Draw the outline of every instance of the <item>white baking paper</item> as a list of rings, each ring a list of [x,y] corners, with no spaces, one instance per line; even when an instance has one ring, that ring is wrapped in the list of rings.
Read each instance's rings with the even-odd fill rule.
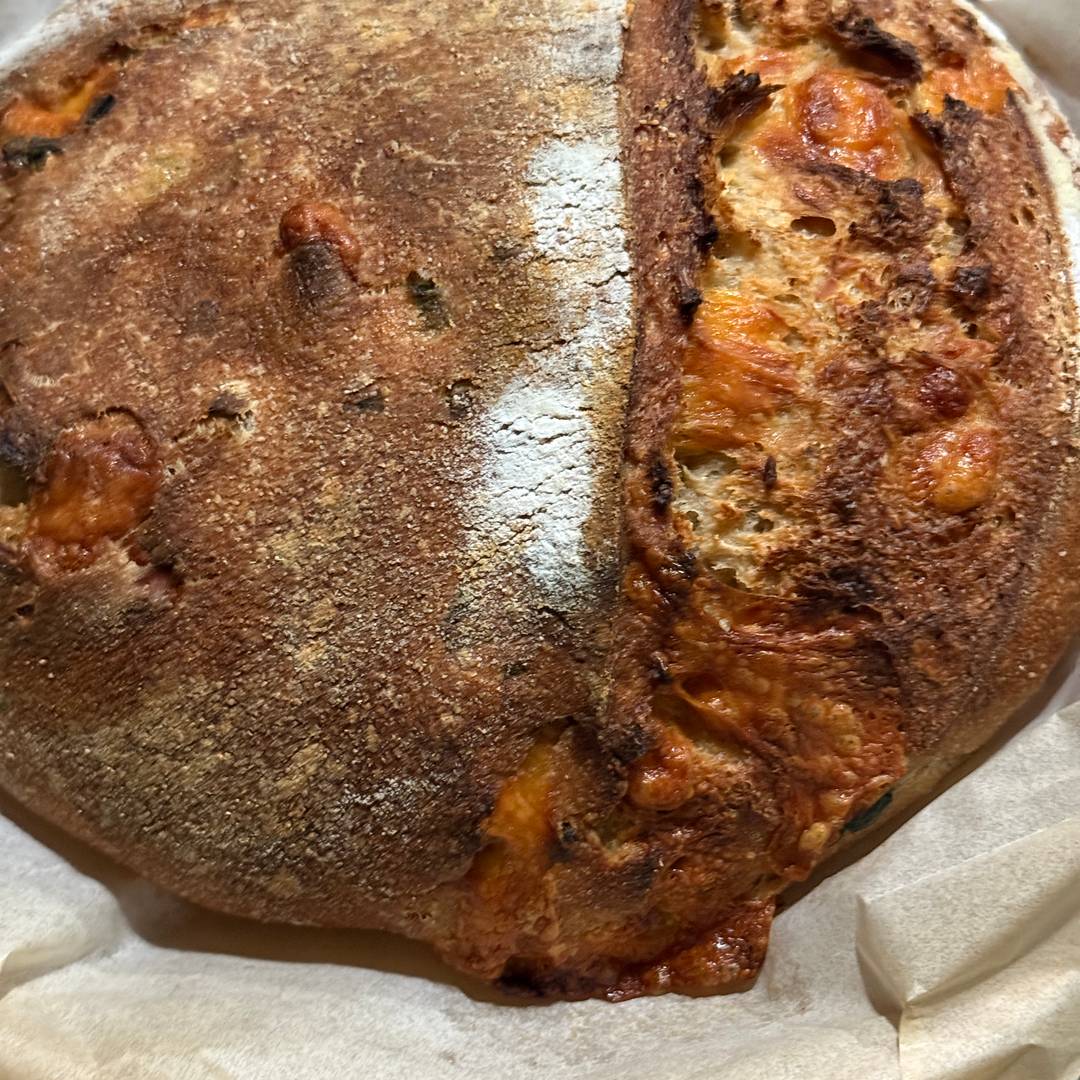
[[[2,800],[0,823],[0,1080],[314,1080],[318,1078],[531,1080],[1080,1080],[1080,704],[1080,669],[1074,651],[1058,668],[1039,701],[981,756],[982,763],[859,859],[821,879],[778,918],[764,971],[752,991],[728,996],[522,1006],[502,1004],[440,966],[422,946],[376,933],[280,929],[214,915],[169,897]],[[988,0],[985,7],[1048,80],[1075,124],[1080,122],[1080,2],[1076,0]],[[36,22],[57,3],[0,0],[0,59],[14,54]]]

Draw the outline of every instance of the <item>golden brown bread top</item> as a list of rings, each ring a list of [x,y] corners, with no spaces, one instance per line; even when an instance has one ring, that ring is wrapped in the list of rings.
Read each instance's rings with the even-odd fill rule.
[[[569,996],[715,989],[753,976],[762,960],[775,897],[896,794],[898,802],[987,736],[1051,663],[1075,623],[1075,587],[1058,570],[1075,552],[1073,383],[1076,315],[1052,190],[1019,88],[972,18],[950,4],[638,1],[620,48],[621,5],[552,0],[533,9],[273,0],[262,3],[124,5],[101,30],[13,75],[0,101],[5,167],[0,206],[0,344],[5,392],[0,451],[12,477],[2,517],[3,786],[81,836],[200,902],[267,919],[388,928],[432,941],[453,963],[507,985]]]

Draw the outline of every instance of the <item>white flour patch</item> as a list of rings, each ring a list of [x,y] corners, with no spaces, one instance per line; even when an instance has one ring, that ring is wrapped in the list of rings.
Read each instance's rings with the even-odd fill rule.
[[[556,295],[558,341],[529,353],[529,368],[510,384],[481,421],[484,460],[480,488],[471,511],[474,545],[523,564],[547,600],[566,606],[587,590],[589,582],[584,531],[593,509],[600,454],[587,392],[590,381],[607,375],[620,358],[630,329],[630,291],[623,228],[622,182],[613,122],[610,138],[547,141],[534,156],[526,176],[534,235],[534,272],[540,286]]]
[[[582,531],[591,510],[591,432],[580,392],[568,387],[533,385],[520,381],[509,386],[485,418],[485,438],[489,471],[482,486],[486,523],[498,545],[519,552],[534,578],[544,585],[546,594],[561,600],[586,583]]]
[[[625,7],[624,0],[603,0],[601,12],[597,13],[595,8],[590,12],[584,11],[558,35],[556,48],[552,50],[548,57],[553,73],[563,79],[569,78],[577,81],[598,83],[605,86],[612,83],[616,78],[621,58],[622,19]],[[601,106],[607,103],[601,99]]]
[[[585,91],[566,95],[564,110],[549,124],[526,166],[521,193],[530,226],[527,274],[536,295],[546,301],[543,322],[519,354],[516,370],[478,421],[479,462],[467,511],[462,604],[477,617],[484,605],[518,605],[522,575],[531,583],[532,600],[566,611],[593,602],[599,574],[610,573],[615,529],[613,493],[619,466],[617,419],[596,410],[612,400],[611,386],[624,379],[633,336],[615,81],[620,61],[625,0],[567,0],[559,6],[558,22],[529,76],[538,85]],[[591,549],[587,530],[596,520],[604,537]],[[613,516],[609,527],[595,517],[609,508]]]
[[[529,209],[534,223],[536,252],[546,261],[555,264],[574,263],[586,276],[556,281],[559,292],[576,308],[589,304],[591,288],[610,280],[617,271],[625,274],[629,266],[622,229],[623,207],[618,149],[613,138],[573,140],[557,139],[546,143],[533,158],[525,178],[531,192]]]

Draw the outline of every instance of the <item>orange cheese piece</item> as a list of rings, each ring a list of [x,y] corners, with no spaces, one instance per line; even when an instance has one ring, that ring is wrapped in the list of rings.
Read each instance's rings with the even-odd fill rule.
[[[783,339],[790,329],[784,321],[767,307],[729,290],[708,291],[696,316],[684,367],[684,436],[702,449],[722,449],[740,445],[753,438],[754,418],[770,414],[795,393],[798,385],[791,361],[785,354]]]

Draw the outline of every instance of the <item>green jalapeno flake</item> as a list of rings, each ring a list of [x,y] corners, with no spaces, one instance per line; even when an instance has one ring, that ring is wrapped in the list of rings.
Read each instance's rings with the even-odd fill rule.
[[[874,823],[877,818],[886,810],[893,800],[893,791],[888,791],[869,807],[854,816],[844,827],[844,832],[858,832],[864,830]]]

